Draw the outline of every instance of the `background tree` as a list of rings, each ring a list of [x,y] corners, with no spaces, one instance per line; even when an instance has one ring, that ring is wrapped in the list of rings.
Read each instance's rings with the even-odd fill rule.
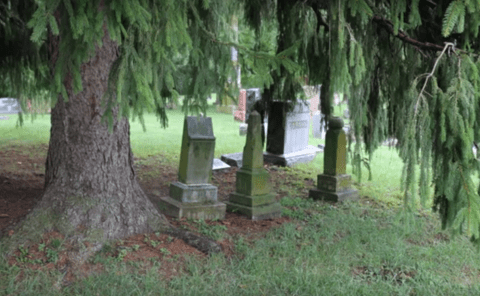
[[[286,64],[279,65],[280,69],[272,74],[274,83],[267,85],[264,94],[266,100],[278,99],[289,100],[299,88],[298,75],[307,75],[311,85],[322,84],[321,104],[324,115],[332,115],[332,96],[337,91],[347,94],[354,134],[357,141],[353,148],[354,168],[359,174],[362,150],[370,156],[386,137],[396,137],[399,142],[397,147],[405,164],[402,179],[406,210],[413,208],[416,196],[420,195],[423,206],[433,196],[433,209],[439,212],[444,227],[450,227],[459,232],[466,231],[474,241],[480,242],[480,197],[473,178],[479,169],[478,161],[471,150],[480,137],[479,70],[479,52],[480,2],[470,0],[438,1],[427,0],[373,1],[365,0],[355,1],[339,0],[331,1],[313,0],[299,1],[280,0],[276,1],[246,1],[246,14],[252,27],[261,28],[265,18],[276,17],[278,25],[277,55],[289,56],[292,61],[301,66],[299,70]],[[420,177],[414,173],[420,163]]]

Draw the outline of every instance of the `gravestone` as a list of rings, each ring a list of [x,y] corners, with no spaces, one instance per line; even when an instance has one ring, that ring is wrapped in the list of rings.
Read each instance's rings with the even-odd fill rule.
[[[240,152],[238,153],[226,154],[221,156],[221,160],[228,164],[228,165],[240,168],[241,166],[242,168],[243,154],[244,153]]]
[[[268,119],[267,148],[263,158],[267,162],[282,166],[291,166],[298,163],[303,163],[312,161],[320,150],[313,146],[308,145],[310,123],[309,102],[297,100],[293,110],[287,111],[287,102],[272,102],[270,109],[270,115]]]
[[[312,117],[312,125],[313,135],[316,139],[317,138],[323,139],[325,136],[325,128],[322,115],[318,110]]]
[[[239,93],[238,104],[237,110],[234,113],[234,119],[243,123],[245,122],[246,106],[246,91],[245,89],[241,89]]]
[[[250,89],[246,89],[244,95],[242,92],[239,98],[238,112],[235,113],[235,119],[242,121],[239,128],[239,135],[246,135],[247,131],[247,126],[246,121],[247,123],[249,115],[254,109],[255,103],[261,99],[260,88],[252,88]]]
[[[178,180],[170,185],[170,197],[161,197],[159,207],[161,211],[168,215],[179,218],[184,217],[196,219],[223,219],[225,216],[226,205],[217,200],[217,187],[210,184],[212,169],[215,144],[215,138],[213,133],[211,117],[201,117],[189,116],[185,118],[179,167]]]
[[[254,111],[249,116],[246,144],[244,145],[242,167],[236,174],[236,188],[235,192],[231,194],[228,202],[226,202],[228,211],[236,211],[248,216],[251,220],[260,220],[281,217],[281,207],[275,198],[275,194],[271,193],[271,188],[269,180],[269,175],[263,166],[262,131],[261,117],[258,112]]]
[[[231,166],[219,159],[215,158],[213,160],[212,170],[215,171],[223,171],[227,170],[231,168]]]
[[[260,100],[261,98],[260,94],[260,90],[261,89],[257,88],[246,89],[246,106],[245,121],[247,124],[250,113],[253,112],[253,108],[256,102]]]
[[[353,199],[358,197],[358,191],[351,187],[351,176],[346,173],[346,137],[345,132],[343,129],[343,122],[341,118],[334,117],[329,120],[329,127],[326,136],[326,141],[324,151],[324,173],[319,175],[317,179],[317,188],[313,189],[309,191],[309,197],[318,200],[334,201],[335,202],[342,201],[348,199]]]
[[[247,134],[247,130],[248,126],[246,123],[241,123],[239,127],[239,135],[242,136]]]
[[[22,110],[19,103],[17,99],[9,98],[0,98],[0,114],[13,114],[17,113],[22,112]]]
[[[310,113],[311,115],[316,114],[317,111],[320,111],[320,105],[321,85],[310,86],[306,85],[303,88],[308,101],[310,102]]]

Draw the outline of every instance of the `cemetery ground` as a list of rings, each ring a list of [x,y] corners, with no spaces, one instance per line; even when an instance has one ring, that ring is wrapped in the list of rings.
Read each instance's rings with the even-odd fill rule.
[[[362,183],[354,182],[361,195],[359,200],[336,204],[308,200],[308,190],[314,187],[317,175],[323,170],[323,155],[319,155],[312,163],[299,165],[293,168],[283,168],[267,165],[273,187],[282,206],[282,218],[253,222],[235,213],[228,213],[224,221],[205,221],[168,218],[174,225],[213,239],[221,245],[222,253],[206,255],[179,239],[157,232],[141,234],[106,244],[101,251],[86,259],[72,257],[72,248],[55,230],[45,233],[42,240],[18,248],[12,257],[0,250],[0,294],[13,295],[263,295],[480,295],[480,257],[477,249],[463,236],[453,236],[440,228],[438,219],[428,208],[415,212],[413,221],[405,224],[399,182],[402,164],[394,149],[381,147],[372,161],[373,181],[367,181],[368,172],[364,171]],[[11,225],[28,213],[42,190],[50,124],[48,116],[39,116],[33,123],[27,119],[23,128],[15,128],[16,115],[0,122],[0,231],[8,237]],[[138,122],[132,122],[131,139],[138,179],[149,197],[168,195],[168,186],[177,179],[183,113],[173,110],[168,112],[169,126],[166,130],[160,128],[154,116],[146,115],[146,133]],[[215,156],[242,151],[246,138],[238,135],[238,123],[233,122],[231,115],[211,112],[207,115],[212,117],[216,142]],[[229,171],[213,172],[212,184],[218,187],[220,200],[225,200],[234,189],[236,168]],[[318,145],[322,141],[311,137],[310,145]]]

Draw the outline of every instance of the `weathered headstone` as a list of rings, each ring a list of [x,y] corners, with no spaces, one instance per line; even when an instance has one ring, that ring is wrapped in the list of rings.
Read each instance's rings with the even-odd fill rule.
[[[351,187],[351,176],[346,173],[346,137],[345,132],[343,129],[343,122],[341,118],[334,117],[329,120],[329,125],[326,137],[326,142],[324,152],[324,173],[319,175],[317,181],[317,188],[310,190],[309,195],[312,199],[331,201],[337,202],[358,197],[358,191]]]
[[[313,135],[315,138],[319,138],[323,139],[325,136],[325,129],[323,120],[323,117],[319,111],[317,111],[312,117],[312,125]]]
[[[252,88],[250,89],[242,90],[239,99],[239,103],[237,113],[236,111],[234,117],[236,120],[243,121],[239,128],[239,135],[246,135],[247,131],[247,123],[249,115],[254,109],[255,103],[261,99],[260,88]]]
[[[270,115],[268,119],[267,145],[264,161],[283,166],[290,166],[298,163],[302,163],[312,161],[320,150],[316,147],[308,145],[310,122],[309,103],[303,101],[297,100],[293,110],[287,112],[287,102],[273,102],[270,108]]]
[[[236,178],[236,191],[230,195],[230,200],[226,202],[228,211],[237,211],[248,216],[251,220],[260,220],[281,217],[281,207],[275,198],[275,194],[271,193],[271,189],[268,172],[263,167],[263,155],[261,129],[262,129],[261,118],[259,112],[253,111],[250,115],[248,125],[247,138],[243,153],[243,163],[241,169],[237,171]]]
[[[161,211],[168,215],[179,218],[184,217],[198,219],[223,219],[225,216],[226,205],[217,200],[217,187],[209,184],[211,179],[215,142],[215,138],[213,133],[211,117],[199,117],[189,116],[185,118],[180,159],[180,163],[178,177],[179,182],[175,182],[170,185],[170,197],[161,197],[159,206]]]
[[[0,114],[12,114],[22,112],[22,110],[19,103],[17,99],[9,98],[0,98]]]
[[[246,91],[245,89],[241,89],[239,93],[238,104],[237,110],[234,113],[234,119],[243,123],[245,122],[246,108]]]

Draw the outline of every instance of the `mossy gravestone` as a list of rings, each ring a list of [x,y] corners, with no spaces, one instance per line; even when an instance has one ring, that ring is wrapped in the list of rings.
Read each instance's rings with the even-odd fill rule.
[[[221,219],[225,218],[226,204],[217,201],[217,187],[210,184],[215,144],[211,118],[207,117],[198,117],[190,116],[185,118],[180,159],[180,163],[178,177],[179,182],[175,182],[170,185],[170,197],[164,197],[160,199],[160,207],[161,211],[168,215],[179,218],[184,217],[198,219]]]
[[[352,199],[358,197],[358,191],[351,187],[351,176],[346,174],[346,136],[343,127],[343,120],[337,117],[333,117],[329,121],[324,152],[324,174],[318,175],[317,188],[310,190],[309,197],[315,199],[338,202],[347,199]]]
[[[275,198],[275,194],[271,193],[271,189],[268,172],[263,167],[263,155],[261,131],[262,127],[260,114],[254,110],[249,117],[246,143],[244,147],[242,165],[241,169],[237,171],[236,178],[236,191],[230,195],[229,201],[227,203],[227,211],[238,212],[248,216],[251,220],[260,220],[272,218],[276,218],[281,216],[281,207]]]

